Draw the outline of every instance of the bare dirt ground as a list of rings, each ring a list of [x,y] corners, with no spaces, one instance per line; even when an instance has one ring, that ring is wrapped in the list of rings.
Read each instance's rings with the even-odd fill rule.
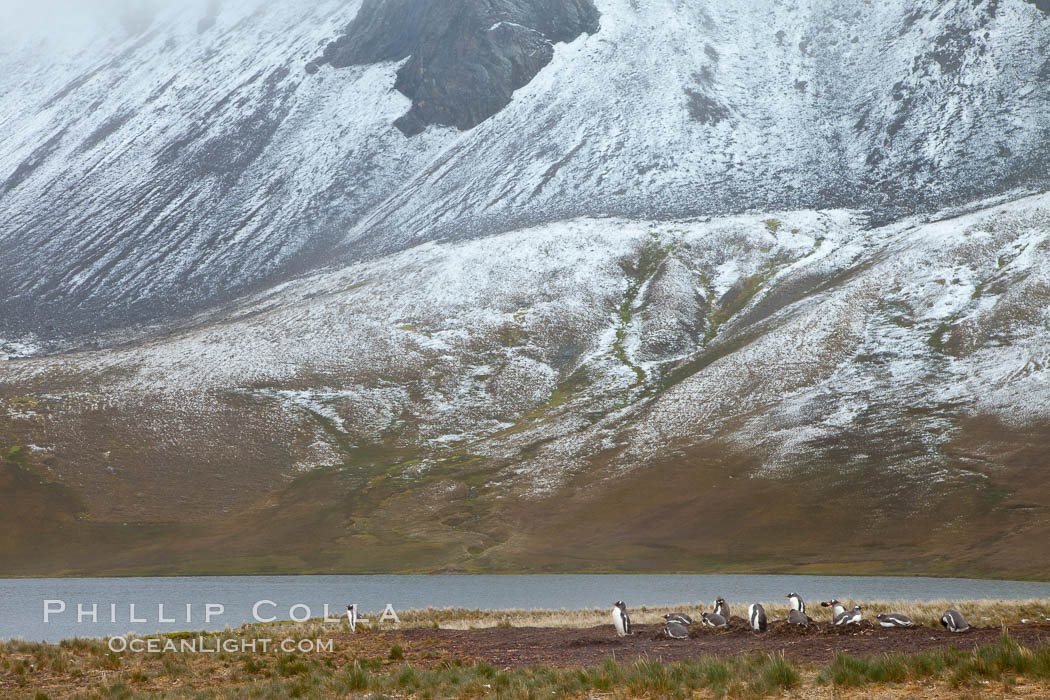
[[[662,625],[637,625],[631,637],[617,638],[611,624],[581,629],[524,627],[500,627],[470,630],[408,629],[395,632],[366,633],[376,643],[375,636],[382,636],[383,643],[403,645],[406,657],[425,662],[429,658],[452,658],[482,660],[500,668],[518,668],[536,665],[567,666],[595,665],[612,656],[621,661],[642,656],[665,662],[705,656],[727,656],[751,653],[783,654],[790,659],[803,662],[829,663],[838,652],[858,656],[929,651],[955,646],[964,649],[996,642],[1002,633],[1002,627],[972,628],[969,632],[953,634],[939,628],[884,629],[866,621],[858,625],[837,628],[825,623],[813,623],[805,629],[779,622],[772,623],[766,633],[752,633],[742,619],[736,618],[729,630],[704,629],[694,624],[690,639],[676,640],[662,636]],[[1009,627],[1009,632],[1018,642],[1031,647],[1050,640],[1050,624],[1024,624]],[[353,635],[346,635],[336,644],[354,646]]]

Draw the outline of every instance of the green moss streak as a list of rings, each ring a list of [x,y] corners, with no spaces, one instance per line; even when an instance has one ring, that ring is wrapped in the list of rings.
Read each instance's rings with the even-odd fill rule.
[[[621,362],[632,370],[636,376],[636,382],[629,388],[633,389],[645,383],[647,378],[644,370],[630,361],[625,346],[628,329],[632,321],[632,309],[641,289],[655,274],[663,262],[674,248],[674,243],[660,244],[660,233],[650,233],[650,239],[644,244],[637,263],[633,266],[624,266],[628,277],[628,287],[618,310],[619,323],[616,330],[616,336],[613,346],[614,354]]]

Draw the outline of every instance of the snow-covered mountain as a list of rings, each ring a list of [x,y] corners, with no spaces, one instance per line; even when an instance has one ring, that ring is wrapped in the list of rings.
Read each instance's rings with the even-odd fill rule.
[[[14,572],[593,568],[694,569],[856,562],[876,570],[1038,573],[1050,556],[1025,544],[1049,531],[1050,487],[1042,487],[1050,453],[1050,197],[1047,190],[1050,8],[1030,2],[676,2],[669,0],[492,0],[277,3],[226,0],[97,17],[11,36],[0,53],[0,345],[16,358],[0,363],[1,525],[24,534],[0,548],[0,562]]]
[[[1,337],[14,341],[33,331],[42,341],[171,320],[318,266],[395,251],[426,240],[480,236],[564,218],[612,215],[648,219],[772,209],[852,208],[873,211],[880,220],[968,201],[1017,186],[1036,187],[1046,182],[1050,19],[1037,5],[1019,0],[975,2],[680,2],[676,0],[543,0],[369,1],[361,11],[354,0],[266,3],[256,0],[213,1],[159,6],[110,20],[16,34],[0,50],[0,187]]]

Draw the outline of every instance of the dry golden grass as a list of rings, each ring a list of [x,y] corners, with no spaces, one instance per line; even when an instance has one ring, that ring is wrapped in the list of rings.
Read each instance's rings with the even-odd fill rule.
[[[999,600],[993,599],[981,599],[961,601],[938,599],[928,601],[854,600],[841,599],[842,603],[848,608],[858,603],[868,606],[864,616],[872,618],[875,614],[893,612],[907,615],[920,625],[937,626],[944,611],[950,608],[960,611],[972,625],[985,626],[998,626],[1004,624],[1016,624],[1023,620],[1043,622],[1050,621],[1050,599]],[[811,609],[809,613],[818,619],[831,619],[829,609],[819,607],[817,602],[817,606],[822,612],[820,616]]]
[[[610,607],[576,610],[526,610],[516,609],[494,610],[473,610],[461,608],[432,608],[407,610],[398,613],[402,624],[383,624],[384,628],[438,627],[446,629],[471,629],[502,626],[583,628],[609,623]],[[909,616],[919,625],[937,626],[944,611],[950,608],[960,611],[972,625],[989,626],[1019,623],[1023,620],[1043,622],[1050,621],[1050,599],[997,600],[987,599],[952,601],[945,599],[918,602],[908,601],[839,599],[848,609],[859,603],[867,606],[865,617],[870,619],[880,613],[900,613]],[[672,605],[628,607],[631,618],[636,624],[653,624],[662,622],[661,615],[671,612],[684,612],[699,620],[700,611],[711,611],[711,603],[692,602]],[[807,601],[807,613],[816,621],[831,621],[831,609],[821,607],[819,601]],[[770,620],[787,618],[788,606],[783,601],[762,603]],[[728,601],[732,614],[746,617],[748,602]],[[380,617],[378,611],[361,615],[374,621]]]

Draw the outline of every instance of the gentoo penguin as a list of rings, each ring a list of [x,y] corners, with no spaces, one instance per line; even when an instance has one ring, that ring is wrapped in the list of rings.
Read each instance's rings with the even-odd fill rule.
[[[669,620],[665,625],[663,632],[667,637],[674,639],[687,639],[689,636],[688,628],[683,624],[674,620]]]
[[[714,601],[713,608],[713,612],[724,617],[727,621],[731,616],[730,609],[724,598],[719,597]]]
[[[787,621],[791,624],[804,625],[802,626],[808,625],[809,619],[806,614],[796,609],[789,610]]]
[[[904,615],[895,613],[875,615],[881,627],[911,627],[915,624],[912,619]]]
[[[728,627],[728,622],[726,618],[716,613],[703,612],[701,615],[701,621],[704,626],[718,628],[724,628]]]
[[[969,630],[969,626],[966,620],[958,611],[949,609],[943,614],[940,620],[941,624],[947,628],[951,632],[965,632]]]
[[[866,606],[860,605],[856,605],[852,610],[845,613],[848,617],[844,624],[858,624],[863,620],[862,609]]]
[[[842,613],[846,611],[844,607],[837,599],[831,599],[833,600],[820,602],[822,607],[831,607],[832,609],[833,618],[835,618]]]
[[[765,632],[767,629],[767,617],[763,606],[758,603],[749,605],[748,612],[749,623],[752,629],[757,632]]]
[[[842,604],[836,599],[820,603],[824,607],[831,607],[833,615],[832,624],[836,626],[840,626],[846,624],[850,618],[850,613],[847,612]]]
[[[673,612],[662,616],[664,620],[669,622],[673,621],[683,625],[691,625],[694,621],[689,615],[679,612]]]
[[[804,614],[806,611],[806,606],[804,601],[796,592],[792,592],[784,596],[789,599],[790,606],[792,610],[796,610]]]
[[[627,612],[625,603],[622,601],[617,601],[614,605],[612,612],[612,616],[615,629],[618,636],[622,637],[632,634],[630,617]]]

